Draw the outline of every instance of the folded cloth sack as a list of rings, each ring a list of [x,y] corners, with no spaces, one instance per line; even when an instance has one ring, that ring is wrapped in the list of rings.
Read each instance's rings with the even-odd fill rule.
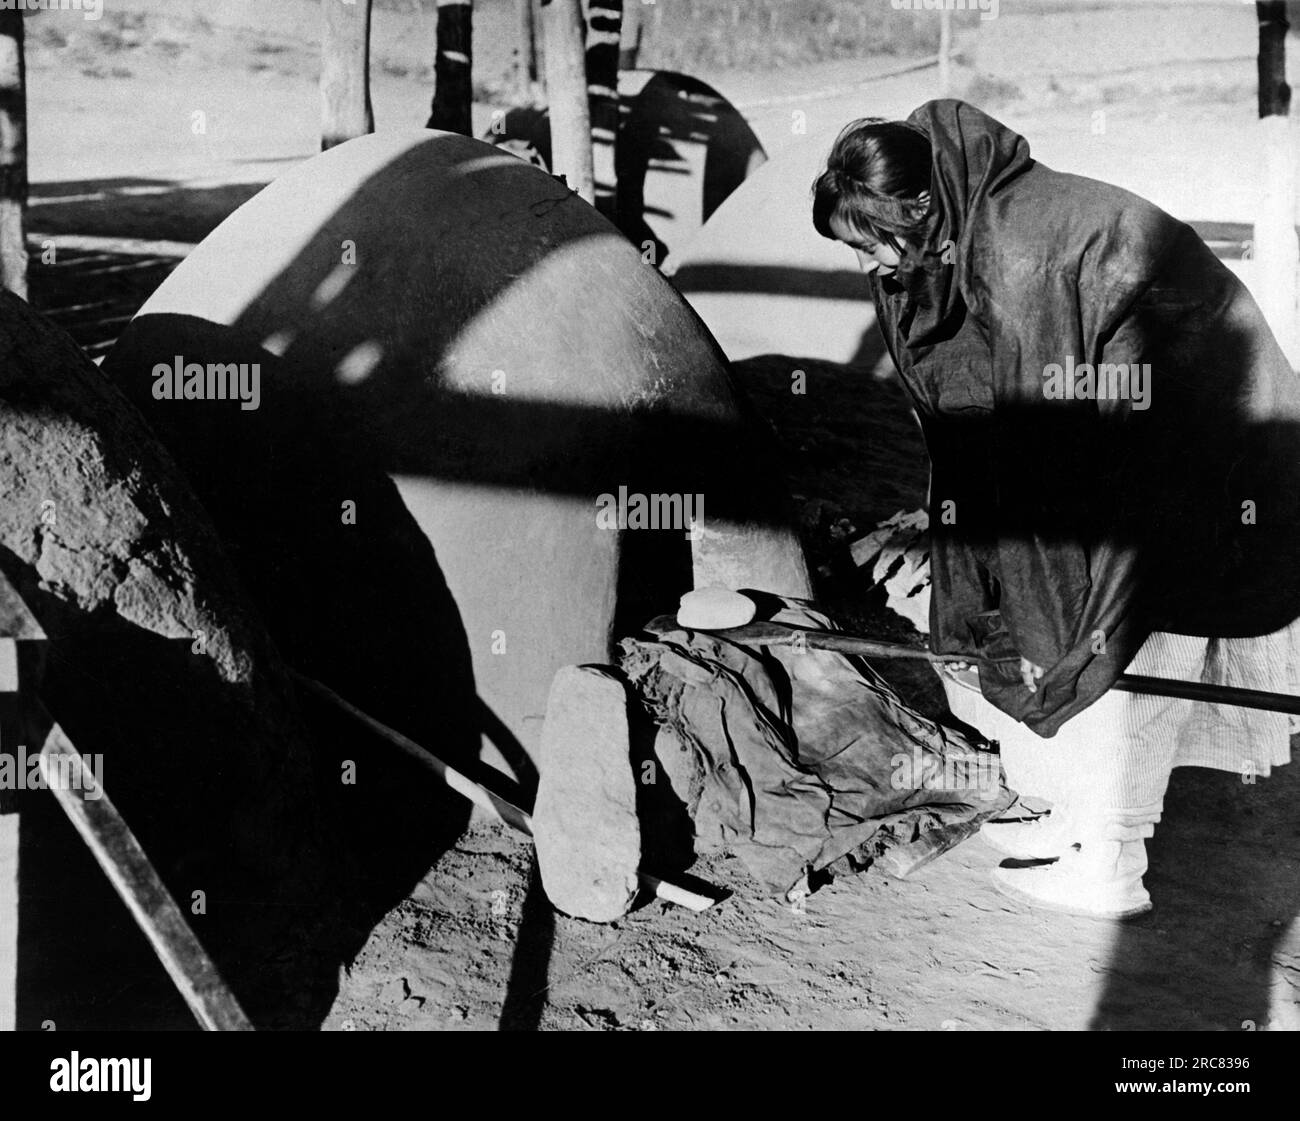
[[[668,780],[694,822],[697,849],[731,848],[769,891],[786,894],[812,873],[843,859],[853,869],[865,867],[897,846],[917,844],[938,853],[1011,804],[1015,795],[1006,787],[997,753],[909,708],[865,662],[833,652],[788,646],[749,647],[714,634],[678,627],[647,638],[623,639],[619,664],[646,710],[660,727],[655,749]],[[837,630],[829,617],[801,601],[783,598],[773,620],[799,626]],[[947,840],[933,836],[935,829],[952,831]]]

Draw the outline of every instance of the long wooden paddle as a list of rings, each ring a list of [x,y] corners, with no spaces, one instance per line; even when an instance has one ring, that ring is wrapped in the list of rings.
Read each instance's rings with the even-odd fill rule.
[[[927,650],[839,632],[800,627],[771,621],[754,621],[743,626],[706,632],[737,643],[754,646],[799,646],[867,657],[920,660],[932,663],[1000,664],[1019,660],[1015,658],[994,660],[962,655],[935,654]],[[1112,686],[1121,691],[1222,704],[1254,709],[1300,715],[1300,696],[1227,686],[1124,673]],[[680,627],[673,616],[659,616],[645,628],[652,633],[662,634]]]

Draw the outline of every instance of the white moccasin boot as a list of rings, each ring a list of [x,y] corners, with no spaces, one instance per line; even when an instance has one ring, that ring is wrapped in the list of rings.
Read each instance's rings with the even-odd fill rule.
[[[1068,812],[1063,806],[1058,806],[1049,813],[1033,820],[1018,822],[988,821],[982,826],[979,835],[984,842],[997,851],[1013,858],[1029,860],[1049,860],[1059,858],[1078,843]]]
[[[1142,881],[1148,865],[1144,839],[1153,834],[1152,824],[1128,825],[1112,819],[1084,832],[1076,846],[1063,850],[1055,863],[1021,868],[997,868],[991,872],[997,890],[1032,907],[1104,919],[1126,919],[1151,910],[1151,901]]]

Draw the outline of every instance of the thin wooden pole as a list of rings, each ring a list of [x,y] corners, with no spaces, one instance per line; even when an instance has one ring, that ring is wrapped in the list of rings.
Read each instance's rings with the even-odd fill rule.
[[[583,41],[583,22],[579,0],[541,0],[541,8],[546,85],[552,145],[552,172],[563,177],[569,187],[588,203],[594,203],[594,179],[591,131]]]
[[[369,67],[371,0],[322,0],[323,15],[320,89],[322,108],[321,149],[325,150],[345,141],[374,131],[374,119],[369,86]]]
[[[28,195],[24,39],[24,13],[21,7],[13,6],[0,11],[0,285],[26,300],[28,294],[25,213]]]
[[[1260,118],[1288,115],[1291,96],[1291,89],[1286,81],[1285,66],[1285,41],[1289,25],[1286,0],[1257,0],[1256,8],[1259,25],[1259,42],[1257,63],[1258,85],[1258,110]]]
[[[534,89],[539,79],[535,10],[535,0],[515,0],[517,12],[518,36],[518,52],[516,58],[516,99],[519,104],[531,103]]]
[[[472,136],[472,0],[438,0],[437,23],[437,45],[435,63],[435,90],[426,127]]]
[[[620,115],[618,84],[620,42],[624,0],[589,0],[586,49],[586,64],[592,139],[595,204],[600,211],[613,221],[617,221],[617,201],[618,135]]]
[[[1018,662],[1015,656],[993,660],[965,654],[936,654],[926,649],[856,636],[842,632],[822,631],[769,621],[758,621],[741,626],[709,632],[723,639],[752,646],[777,646],[834,651],[845,655],[925,661],[935,665],[950,663],[980,665]],[[1300,696],[1198,682],[1193,682],[1124,673],[1120,675],[1112,687],[1119,691],[1160,696],[1300,715]],[[661,634],[678,627],[674,616],[661,616],[651,621],[646,628],[650,633]]]
[[[938,81],[940,97],[950,97],[951,89],[952,10],[944,7],[940,12],[940,30],[938,56]]]
[[[1257,0],[1256,8],[1259,25],[1258,76],[1258,109],[1264,137],[1265,162],[1262,195],[1254,231],[1254,260],[1257,294],[1262,312],[1293,366],[1300,365],[1300,332],[1295,324],[1300,307],[1300,243],[1295,232],[1297,185],[1296,137],[1289,113],[1291,90],[1286,80],[1285,44],[1289,25],[1286,0]]]
[[[640,52],[644,23],[641,10],[643,0],[629,0],[629,4],[625,7],[619,59],[619,69],[624,70],[637,69]]]
[[[1251,709],[1300,715],[1300,696],[1236,687],[1124,673],[1120,675],[1113,687],[1118,691],[1172,698],[1184,699]]]
[[[0,1032],[16,1031],[18,978],[19,878],[20,824],[18,791],[0,789]],[[16,763],[15,746],[26,743],[22,718],[17,642],[7,636],[0,636],[0,751],[5,752]]]
[[[15,1031],[17,1023],[18,958],[20,817],[16,810],[7,812],[0,808],[0,1032]]]
[[[520,803],[518,795],[510,797],[488,789],[419,744],[361,710],[315,679],[291,670],[291,674],[303,689],[352,718],[400,753],[434,775],[443,783],[475,804],[499,817],[518,831],[530,837],[533,833],[531,815]],[[643,871],[638,874],[640,885],[657,897],[695,911],[704,911],[719,900]],[[502,784],[510,781],[502,777]]]

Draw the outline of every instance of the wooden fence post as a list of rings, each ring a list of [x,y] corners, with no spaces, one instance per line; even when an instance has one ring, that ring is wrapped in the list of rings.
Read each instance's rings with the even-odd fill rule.
[[[20,5],[0,10],[0,285],[24,299],[27,295],[27,256],[25,234],[25,210],[28,196],[24,39],[24,12]]]
[[[1300,366],[1300,334],[1296,323],[1300,285],[1300,245],[1296,233],[1296,207],[1297,189],[1296,139],[1289,112],[1291,93],[1285,74],[1285,44],[1289,25],[1285,0],[1257,0],[1256,7],[1259,26],[1258,81],[1258,111],[1264,136],[1265,158],[1263,193],[1254,228],[1253,249],[1259,303],[1266,318],[1293,367]]]
[[[637,69],[644,24],[641,11],[643,0],[629,0],[624,12],[623,23],[622,44],[620,48],[619,63],[620,70]]]
[[[951,96],[952,81],[951,74],[952,28],[952,9],[944,8],[939,12],[940,28],[938,55],[938,73],[939,95],[942,99]]]
[[[371,0],[322,0],[323,14],[320,88],[322,107],[321,149],[325,150],[345,141],[374,131],[374,120],[369,87],[369,63]]]
[[[518,53],[516,59],[516,103],[520,105],[531,104],[539,79],[535,6],[535,0],[515,0],[517,12],[518,30]]]
[[[620,115],[618,88],[620,42],[624,0],[589,0],[586,64],[592,139],[595,205],[611,221],[617,221],[617,198],[618,138]]]
[[[472,0],[438,0],[437,19],[437,41],[435,63],[435,90],[426,127],[472,136]]]
[[[569,187],[587,202],[594,204],[594,181],[590,118],[583,41],[583,22],[579,0],[541,0],[546,86],[552,142],[552,172],[564,177]]]

